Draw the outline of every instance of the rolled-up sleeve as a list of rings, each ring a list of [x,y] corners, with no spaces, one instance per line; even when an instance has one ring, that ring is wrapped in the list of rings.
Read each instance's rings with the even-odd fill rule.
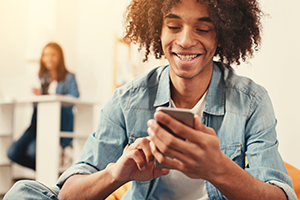
[[[77,163],[66,170],[59,178],[56,184],[59,188],[61,188],[66,180],[71,176],[77,174],[82,174],[82,175],[86,174],[91,174],[97,172],[98,170],[94,167],[86,163]]]
[[[289,200],[296,200],[298,199],[293,189],[294,188],[292,188],[288,185],[284,183],[277,181],[269,181],[271,182],[267,182],[273,185],[275,185],[280,188],[284,191],[288,199]]]

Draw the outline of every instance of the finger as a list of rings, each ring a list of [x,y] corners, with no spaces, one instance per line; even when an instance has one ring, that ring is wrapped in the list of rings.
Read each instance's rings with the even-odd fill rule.
[[[136,150],[131,150],[130,154],[131,159],[135,162],[139,170],[142,171],[146,169],[147,162],[146,161],[145,156],[142,150],[138,149],[134,149]]]
[[[187,139],[185,141],[175,137],[170,134],[166,135],[162,135],[162,133],[158,131],[155,132],[155,130],[159,129],[154,126],[153,131],[151,126],[155,121],[150,123],[150,128],[148,132],[151,137],[151,142],[152,140],[156,147],[160,152],[156,153],[155,149],[151,148],[153,154],[155,158],[163,162],[162,164],[171,165],[175,166],[179,163],[174,162],[174,158],[187,165],[193,164],[193,159],[195,159],[203,156],[203,151],[200,146],[206,146],[205,141],[207,141],[206,134],[202,131],[206,131],[206,127],[201,123],[199,116],[195,116],[194,120],[195,126],[198,130],[193,129],[180,123],[175,120],[169,122],[170,125],[173,129],[175,133]],[[165,120],[167,124],[170,116],[161,116],[157,115],[159,119],[157,120]],[[166,155],[170,157],[166,157]]]
[[[154,166],[153,173],[153,179],[156,178],[160,177],[161,176],[165,175],[169,173],[170,169],[160,168],[158,168]]]
[[[186,165],[193,165],[195,159],[197,160],[203,157],[204,152],[203,149],[206,149],[209,144],[209,139],[212,135],[216,136],[213,129],[204,126],[201,122],[199,116],[195,116],[194,120],[195,124],[195,129],[188,127],[173,119],[167,119],[171,116],[165,115],[160,115],[158,112],[157,116],[158,120],[165,121],[162,123],[169,123],[168,127],[169,125],[174,130],[175,134],[179,135],[187,139],[184,141],[179,139],[175,137],[170,134],[162,134],[162,131],[158,131],[157,132],[158,128],[154,128],[151,132],[151,125],[155,123],[153,122],[149,124],[150,129],[148,132],[151,137],[151,141],[153,141],[156,147],[162,154],[156,154],[152,153],[156,159],[159,159],[165,163],[161,164],[172,165],[178,165],[178,163],[174,163],[174,159],[172,160],[164,155],[174,158],[178,160]]]
[[[176,169],[180,166],[178,165],[182,165],[182,163],[177,159],[172,158],[164,155],[156,148],[155,144],[151,141],[150,144],[151,149],[154,156],[159,163],[174,169]]]
[[[171,158],[161,153],[157,148],[153,141],[151,141],[150,144],[151,149],[152,153],[158,162],[167,166],[168,166],[169,161],[167,161],[171,159]]]
[[[127,157],[134,162],[137,168],[141,171],[145,170],[146,166],[146,160],[145,160],[143,155],[141,153],[139,149],[134,149],[132,150],[128,150],[126,153]]]
[[[195,115],[194,118],[194,126],[195,130],[198,130],[204,133],[206,133],[212,135],[216,135],[214,129],[211,128],[204,125],[201,120],[199,116],[197,115]]]
[[[194,118],[194,127],[197,131],[198,130],[202,131],[203,130],[205,126],[204,125],[200,119],[201,118],[197,115],[195,115]]]
[[[149,147],[150,138],[148,137],[144,137],[146,138],[138,138],[134,143],[130,145],[130,149],[139,149],[141,152],[141,154],[146,161],[148,165],[152,165],[151,164],[154,158],[151,152],[150,145]]]
[[[167,114],[164,113],[160,111],[154,114],[154,116],[158,122],[162,124],[172,131],[175,135],[181,138],[186,139],[186,133],[191,132],[192,129],[193,131],[193,128],[188,126],[181,122],[175,119]]]
[[[181,146],[184,145],[184,141],[174,136],[163,128],[156,122],[154,120],[150,121],[150,119],[148,123],[149,127],[148,130],[147,130],[150,137],[151,141],[153,141],[155,145],[159,150],[161,152],[166,155],[171,156],[172,156],[172,151],[177,151],[178,148],[179,150]]]
[[[157,121],[171,129],[171,130],[174,134],[174,135],[178,136],[182,139],[189,140],[191,141],[200,135],[194,129],[186,125],[166,114],[162,112],[158,112],[154,114],[157,119]],[[158,137],[159,137],[164,141],[168,141],[167,138],[161,138],[164,137],[159,134],[162,134],[158,132]],[[178,145],[180,145],[179,147],[182,145],[184,144],[180,142],[179,141]],[[176,144],[171,144],[171,146],[176,145]],[[174,146],[174,148],[177,148],[178,146]]]
[[[144,143],[141,147],[148,165],[151,166],[153,165],[154,156],[152,154],[151,149],[149,143],[150,143],[150,139],[151,138],[147,137],[147,142]]]

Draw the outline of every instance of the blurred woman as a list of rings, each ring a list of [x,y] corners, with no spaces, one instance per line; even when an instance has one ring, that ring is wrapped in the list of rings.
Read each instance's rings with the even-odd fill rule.
[[[41,88],[33,88],[33,93],[37,95],[49,95],[53,94],[60,95],[67,95],[75,97],[79,97],[79,93],[76,81],[74,74],[70,73],[66,68],[62,48],[56,43],[49,43],[44,47],[40,61],[39,76],[41,84]],[[21,165],[35,170],[36,156],[36,143],[37,113],[37,109],[38,108],[34,107],[31,123],[29,127],[21,137],[21,138],[13,143],[10,147],[7,153],[8,157],[13,161]],[[73,117],[72,107],[62,107],[61,112],[61,131],[73,131]],[[72,139],[70,138],[62,138],[61,143],[62,149],[69,145]]]

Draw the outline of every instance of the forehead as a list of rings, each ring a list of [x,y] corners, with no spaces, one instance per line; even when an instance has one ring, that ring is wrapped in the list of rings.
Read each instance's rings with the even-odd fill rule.
[[[182,0],[173,6],[169,11],[164,14],[164,18],[169,15],[171,14],[177,16],[181,19],[182,18],[184,18],[188,20],[196,20],[200,18],[206,17],[207,18],[211,18],[211,16],[207,5],[196,0]]]
[[[48,46],[47,48],[46,46],[43,52],[45,54],[46,54],[49,53],[47,54],[52,53],[58,53],[58,49],[57,51],[54,47]]]

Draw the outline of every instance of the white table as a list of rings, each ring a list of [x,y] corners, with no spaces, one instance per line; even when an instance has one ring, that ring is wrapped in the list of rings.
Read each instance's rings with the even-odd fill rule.
[[[81,151],[86,139],[93,132],[93,111],[94,103],[80,100],[80,99],[68,96],[56,95],[41,95],[43,96],[38,96],[19,98],[15,100],[15,104],[28,103],[32,103],[37,104],[37,132],[36,155],[36,180],[48,186],[54,186],[59,176],[59,165],[60,157],[59,153],[60,143],[60,137],[73,137],[73,151],[74,153],[73,162],[78,160]],[[74,128],[73,133],[60,131],[60,126],[61,106],[71,106],[74,105],[76,112],[74,116]]]
[[[11,163],[6,154],[9,147],[12,141],[13,125],[13,108],[14,108],[13,104],[14,104],[12,100],[5,100],[1,99],[0,102],[0,194],[4,194],[5,193],[9,190],[12,185]]]

